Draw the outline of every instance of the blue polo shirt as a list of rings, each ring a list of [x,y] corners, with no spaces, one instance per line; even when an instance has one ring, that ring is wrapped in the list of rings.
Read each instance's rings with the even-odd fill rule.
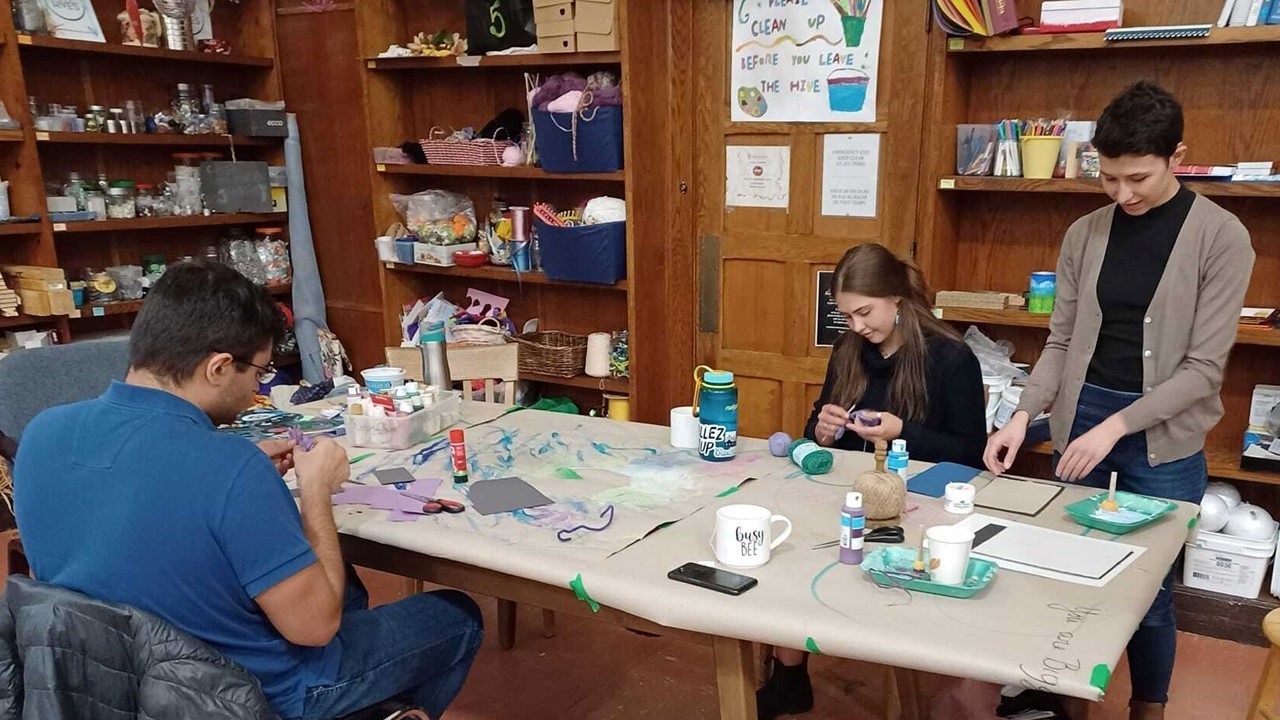
[[[257,595],[318,561],[305,537],[297,507],[269,458],[246,439],[217,432],[202,410],[171,393],[116,382],[98,399],[48,410],[35,418],[22,435],[15,470],[15,507],[20,536],[36,578],[104,600],[125,603],[152,613],[201,639],[257,676],[274,710],[285,717],[301,716],[306,687],[334,682],[341,648],[336,640],[324,648],[299,647],[282,638],[254,600]]]

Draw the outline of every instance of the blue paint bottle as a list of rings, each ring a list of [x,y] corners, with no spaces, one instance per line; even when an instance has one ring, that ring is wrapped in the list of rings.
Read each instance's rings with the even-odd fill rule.
[[[694,371],[697,388],[693,413],[699,418],[699,455],[703,460],[715,462],[731,461],[736,455],[738,424],[738,395],[732,372],[714,370],[705,366],[701,366]]]

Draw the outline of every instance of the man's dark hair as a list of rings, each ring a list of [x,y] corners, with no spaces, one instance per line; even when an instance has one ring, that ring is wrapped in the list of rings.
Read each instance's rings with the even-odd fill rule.
[[[217,262],[187,261],[169,267],[155,285],[144,302],[130,336],[130,365],[132,369],[145,370],[174,383],[185,383],[209,354],[226,353],[243,362],[252,362],[254,355],[280,339],[284,331],[282,315],[269,293],[232,268]]]
[[[1184,122],[1182,107],[1170,93],[1157,85],[1146,81],[1139,81],[1125,90],[1113,99],[1100,116],[1092,143],[1101,155],[1111,158],[1117,158],[1127,155],[1154,155],[1164,158],[1171,158],[1183,140]]]

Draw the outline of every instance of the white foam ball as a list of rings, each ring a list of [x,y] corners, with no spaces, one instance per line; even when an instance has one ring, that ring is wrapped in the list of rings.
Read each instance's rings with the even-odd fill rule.
[[[1248,503],[1244,503],[1231,510],[1224,532],[1229,535],[1236,537],[1253,540],[1270,540],[1274,535],[1276,530],[1275,523],[1271,516],[1266,510]]]
[[[1236,508],[1241,502],[1241,496],[1239,491],[1232,484],[1216,481],[1208,484],[1206,492],[1221,497],[1226,503],[1229,510]]]
[[[1218,532],[1225,526],[1229,518],[1230,510],[1225,502],[1220,496],[1210,493],[1206,493],[1201,502],[1200,519],[1199,524],[1201,529],[1208,532]]]

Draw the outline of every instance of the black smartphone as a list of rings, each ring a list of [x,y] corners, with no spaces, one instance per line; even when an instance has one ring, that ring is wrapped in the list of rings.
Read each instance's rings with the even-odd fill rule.
[[[731,595],[738,596],[757,585],[758,579],[692,562],[683,565],[669,572],[668,577],[673,580],[686,583]]]

